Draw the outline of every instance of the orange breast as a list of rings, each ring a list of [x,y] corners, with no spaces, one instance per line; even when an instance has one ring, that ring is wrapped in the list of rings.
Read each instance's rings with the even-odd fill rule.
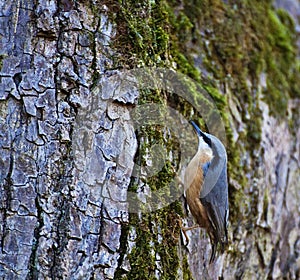
[[[192,166],[188,166],[186,171],[186,175],[191,177],[185,177],[185,183],[188,182],[189,186],[187,186],[186,195],[188,205],[191,212],[197,223],[202,227],[208,228],[209,224],[208,217],[204,207],[201,203],[200,198],[200,194],[203,184],[204,180],[202,166],[205,163],[211,161],[212,157],[212,153],[202,153],[198,152],[193,159],[195,164],[196,163],[198,167]],[[193,174],[190,174],[192,170]],[[190,181],[189,178],[193,178]]]

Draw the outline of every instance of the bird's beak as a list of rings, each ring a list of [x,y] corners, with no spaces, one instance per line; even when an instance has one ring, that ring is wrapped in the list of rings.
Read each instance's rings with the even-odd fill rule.
[[[194,123],[196,122],[190,121],[194,128],[198,136],[201,136],[201,131],[199,127]]]

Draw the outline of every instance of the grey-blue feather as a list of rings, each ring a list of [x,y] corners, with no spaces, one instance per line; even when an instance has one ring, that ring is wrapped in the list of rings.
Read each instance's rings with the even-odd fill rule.
[[[217,181],[214,186],[206,196],[200,198],[201,203],[204,205],[213,227],[216,231],[216,235],[215,237],[218,241],[222,243],[227,242],[227,236],[228,202],[228,194],[227,173],[227,169],[225,165]]]

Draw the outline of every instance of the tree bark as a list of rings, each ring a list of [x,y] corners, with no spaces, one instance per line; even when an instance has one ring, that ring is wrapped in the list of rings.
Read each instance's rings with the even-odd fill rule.
[[[252,4],[247,1],[237,4],[232,1],[120,1],[28,0],[0,1],[0,275],[3,279],[300,279],[299,183],[300,179],[299,68],[299,42],[296,31],[300,8],[297,1],[276,1],[276,8],[289,8],[295,22],[282,10],[276,11],[269,2]],[[185,201],[183,190],[178,183],[184,169],[183,154],[188,159],[198,145],[186,129],[189,118],[203,119],[207,116],[210,129],[225,141],[229,157],[229,182],[230,208],[229,245],[213,264],[209,265],[210,247],[208,236],[202,228],[188,232],[189,243],[180,232],[180,226],[194,223]],[[205,108],[200,96],[210,96],[214,98]],[[162,114],[167,107],[168,117]],[[268,39],[263,44],[261,35]]]

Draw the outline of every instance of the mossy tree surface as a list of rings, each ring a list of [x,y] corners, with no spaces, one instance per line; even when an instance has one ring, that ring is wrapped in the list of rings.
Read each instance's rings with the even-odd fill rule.
[[[119,30],[113,46],[122,54],[122,59],[116,59],[116,64],[120,63],[130,68],[148,66],[172,68],[192,78],[213,97],[225,124],[227,135],[227,149],[229,158],[230,198],[232,241],[228,257],[235,261],[242,257],[242,253],[234,244],[236,238],[240,238],[238,232],[243,229],[251,235],[256,227],[255,223],[258,216],[259,186],[252,183],[261,175],[260,165],[263,153],[261,146],[262,113],[260,104],[263,99],[270,107],[270,113],[281,122],[286,120],[288,112],[288,101],[292,98],[300,98],[300,85],[299,62],[297,55],[295,26],[293,20],[287,12],[281,9],[275,11],[271,1],[229,1],[225,3],[221,1],[196,0],[190,1],[123,1],[118,7],[118,13],[114,15]],[[130,261],[133,270],[126,274],[129,280],[136,275],[145,276],[148,267],[141,266],[139,259],[144,257],[145,250],[152,253],[152,261],[149,259],[149,275],[154,278],[155,256],[156,249],[147,247],[158,237],[150,234],[148,230],[144,231],[139,230],[139,238],[145,241],[138,244]],[[157,91],[159,92],[141,92],[140,103],[157,102],[175,106],[185,117],[197,119],[202,125],[201,115],[193,111],[192,106],[178,97]],[[172,206],[137,220],[133,219],[133,227],[139,228],[142,224],[159,216],[166,222],[155,227],[173,228],[179,231],[178,224],[166,219],[166,213],[176,213]],[[172,255],[162,256],[169,258],[176,258],[178,246],[175,242],[166,242],[165,249],[173,251]],[[153,127],[146,130],[145,138],[155,134],[154,138],[161,138],[162,131]],[[155,188],[159,188],[159,180],[150,180],[145,183]],[[173,272],[172,277],[176,277],[177,268],[181,264],[176,260],[172,265]],[[167,176],[174,176],[173,172],[167,168],[161,172],[166,172]],[[243,123],[243,129],[236,133],[236,127]],[[227,107],[230,102],[235,103],[234,108]],[[162,280],[166,273],[162,267]],[[235,123],[237,114],[239,123]],[[139,143],[142,150],[143,143]]]

